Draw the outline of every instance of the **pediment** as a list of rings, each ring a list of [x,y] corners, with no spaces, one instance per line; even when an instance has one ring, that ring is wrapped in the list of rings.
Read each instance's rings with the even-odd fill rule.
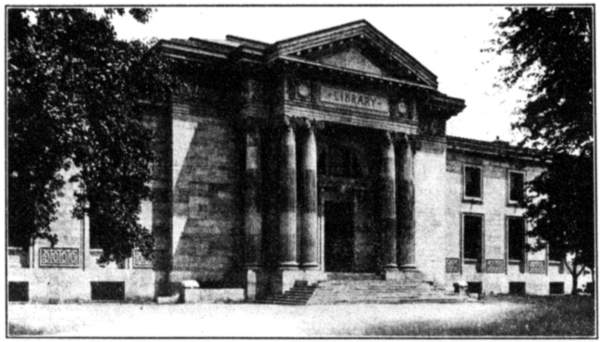
[[[357,47],[351,47],[350,48],[337,52],[324,55],[317,58],[317,61],[323,64],[354,70],[367,73],[375,74],[381,76],[389,76],[389,73],[384,70],[369,58],[362,53]]]
[[[282,57],[289,57],[306,60],[381,76],[387,76],[423,84],[432,87],[437,87],[437,77],[417,60],[366,21],[362,20],[279,41],[272,45],[271,52],[267,59],[272,60]]]

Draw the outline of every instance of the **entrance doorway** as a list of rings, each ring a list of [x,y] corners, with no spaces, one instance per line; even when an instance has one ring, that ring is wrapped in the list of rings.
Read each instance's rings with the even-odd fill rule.
[[[352,272],[354,231],[353,218],[353,206],[351,202],[325,202],[325,272]]]

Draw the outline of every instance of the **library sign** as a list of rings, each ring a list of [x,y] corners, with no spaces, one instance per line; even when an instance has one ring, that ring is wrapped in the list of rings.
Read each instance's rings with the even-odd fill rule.
[[[376,111],[384,113],[386,116],[389,112],[389,106],[387,98],[373,95],[350,91],[323,85],[321,87],[320,100],[323,102],[335,104]]]

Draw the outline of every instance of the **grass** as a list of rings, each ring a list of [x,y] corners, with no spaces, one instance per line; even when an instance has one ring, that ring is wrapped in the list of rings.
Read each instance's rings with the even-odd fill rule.
[[[14,336],[18,335],[23,336],[37,336],[42,335],[47,333],[47,331],[40,329],[33,328],[22,325],[21,324],[9,323],[8,328],[8,335],[10,336]]]
[[[507,302],[521,304],[525,304],[516,311],[509,312],[489,320],[467,320],[458,322],[454,321],[421,321],[403,322],[399,324],[389,323],[370,326],[365,329],[364,335],[369,336],[505,336],[550,336],[591,337],[595,335],[594,297],[585,296],[553,296],[549,297],[527,296],[523,297],[511,296],[497,296],[483,299],[481,304],[500,302]]]

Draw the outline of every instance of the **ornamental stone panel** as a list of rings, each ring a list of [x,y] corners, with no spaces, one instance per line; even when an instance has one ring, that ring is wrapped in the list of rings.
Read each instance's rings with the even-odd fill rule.
[[[80,266],[79,257],[79,248],[40,248],[39,265],[40,267],[55,268],[76,268]]]

